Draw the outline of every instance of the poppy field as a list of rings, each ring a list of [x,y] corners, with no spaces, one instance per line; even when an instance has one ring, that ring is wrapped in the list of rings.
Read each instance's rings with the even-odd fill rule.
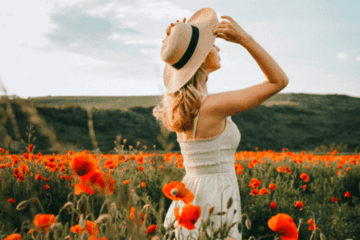
[[[175,239],[174,228],[194,229],[194,222],[200,221],[203,227],[193,234],[194,239],[232,239],[231,231],[240,231],[243,239],[322,239],[360,239],[360,155],[340,155],[336,150],[325,155],[289,152],[285,149],[281,152],[265,150],[235,152],[234,163],[240,190],[242,219],[241,223],[225,224],[220,229],[212,229],[211,216],[228,214],[225,212],[215,212],[214,208],[204,209],[191,203],[194,196],[181,181],[185,174],[182,155],[177,153],[144,152],[132,147],[129,152],[122,149],[126,142],[124,138],[122,147],[117,154],[92,153],[87,150],[80,152],[69,151],[65,154],[42,155],[30,144],[26,153],[16,155],[0,149],[0,176],[1,182],[0,207],[0,239],[89,239],[93,240],[118,239]],[[171,228],[165,230],[163,223],[168,208],[172,201],[183,201],[186,205],[181,209],[175,208],[176,218]],[[233,199],[226,199],[228,209],[232,203]],[[210,235],[205,229],[210,229]]]

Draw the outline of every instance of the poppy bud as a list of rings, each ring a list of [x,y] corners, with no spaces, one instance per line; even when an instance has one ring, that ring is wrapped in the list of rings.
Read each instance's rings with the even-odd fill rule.
[[[146,209],[150,208],[150,205],[149,204],[145,204],[142,210],[143,211],[148,210]]]
[[[226,214],[226,212],[222,211],[221,213],[220,211],[217,213],[215,214],[221,216]]]
[[[250,220],[251,219],[246,219],[245,224],[245,225],[249,231],[251,228],[252,224]]]
[[[214,206],[211,206],[208,210],[209,214],[213,214],[212,213],[214,210]]]
[[[243,223],[239,222],[237,227],[240,234],[242,231],[242,227],[243,229],[242,225],[242,224]]]
[[[30,200],[25,200],[21,202],[17,205],[16,210],[21,210],[27,207],[27,205],[29,201]]]
[[[227,203],[227,208],[228,210],[231,206],[233,202],[233,198],[231,197],[230,197]]]

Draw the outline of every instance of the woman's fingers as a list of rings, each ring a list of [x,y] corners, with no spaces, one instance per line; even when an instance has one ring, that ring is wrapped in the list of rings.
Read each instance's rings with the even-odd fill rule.
[[[229,16],[221,16],[221,18],[224,18],[230,21],[231,22],[236,22]]]
[[[213,33],[216,34],[221,32],[224,33],[225,29],[226,28],[217,28],[219,27],[213,29]]]
[[[229,22],[225,22],[223,23],[219,23],[215,25],[215,29],[217,27],[226,27],[230,25],[230,23]]]

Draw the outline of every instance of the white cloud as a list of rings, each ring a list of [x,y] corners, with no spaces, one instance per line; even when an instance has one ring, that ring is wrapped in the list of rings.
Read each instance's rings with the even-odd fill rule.
[[[88,13],[93,16],[102,17],[106,16],[109,12],[113,12],[117,7],[115,2],[110,2],[105,5],[94,6],[96,7],[87,12]]]
[[[123,42],[128,45],[147,45],[152,46],[156,45],[161,47],[162,45],[162,40],[128,40]]]
[[[166,18],[169,18],[181,20],[185,17],[189,17],[194,13],[187,9],[180,8],[179,6],[169,1],[149,0],[141,0],[137,2],[136,1],[136,5],[132,4],[133,5],[119,4],[116,6],[117,17],[122,18],[128,17],[129,15],[146,16],[146,17],[158,20]]]
[[[339,52],[338,55],[338,59],[341,61],[346,61],[348,58],[348,54],[345,52]]]
[[[355,57],[355,61],[360,62],[360,56],[356,56],[358,57]]]
[[[130,27],[130,28],[135,26],[139,24],[138,22],[134,21],[126,21],[128,22],[124,22],[121,24],[125,27]]]

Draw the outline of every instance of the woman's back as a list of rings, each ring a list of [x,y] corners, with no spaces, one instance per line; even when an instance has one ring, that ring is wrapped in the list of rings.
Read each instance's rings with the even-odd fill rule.
[[[208,99],[212,97],[212,95],[205,95],[197,116],[196,128],[196,132],[194,134],[195,118],[194,121],[193,127],[189,128],[186,132],[178,132],[178,139],[181,143],[191,139],[194,139],[194,135],[196,140],[205,139],[210,139],[216,136],[220,135],[224,132],[226,125],[226,116],[225,118],[219,115],[213,114],[213,112],[211,111]]]

